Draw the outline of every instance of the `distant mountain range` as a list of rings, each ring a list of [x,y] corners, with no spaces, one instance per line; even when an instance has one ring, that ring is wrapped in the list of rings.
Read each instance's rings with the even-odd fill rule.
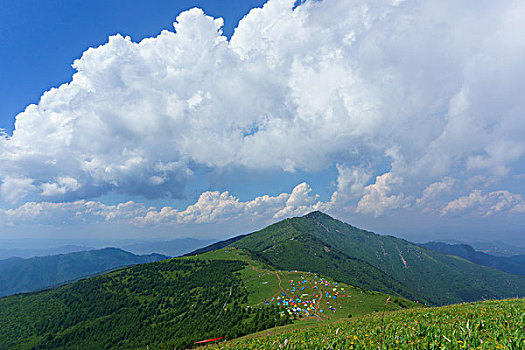
[[[509,257],[519,255],[525,255],[525,247],[519,245],[506,243],[498,240],[490,242],[483,242],[469,241],[469,242],[457,240],[444,240],[440,242],[452,245],[458,245],[465,244],[470,246],[477,251],[489,254],[495,256],[500,256]]]
[[[135,254],[150,254],[155,253],[173,257],[180,256],[195,250],[199,248],[207,246],[217,241],[216,239],[208,239],[204,240],[191,238],[181,238],[177,239],[160,241],[143,241],[131,240],[108,242],[91,242],[93,246],[70,244],[64,244],[46,248],[0,248],[0,260],[4,260],[12,257],[29,258],[39,256],[47,256],[99,249],[110,246],[117,247]],[[20,245],[28,242],[18,243]]]
[[[419,244],[419,246],[434,250],[446,254],[457,256],[477,264],[489,267],[513,274],[521,275],[525,276],[525,255],[520,255],[508,257],[495,256],[474,250],[471,246],[464,244],[450,244],[439,242],[427,242],[429,243]]]
[[[500,241],[494,242],[476,242],[468,243],[468,245],[472,246],[475,250],[479,251],[496,256],[502,256],[509,257],[519,255],[525,255],[525,247],[521,247],[513,245],[508,244]],[[446,243],[451,243],[450,241]]]
[[[172,257],[177,257],[195,250],[209,245],[217,240],[202,240],[190,238],[182,238],[166,241],[151,241],[137,242],[121,245],[121,248],[127,251],[137,254],[147,254],[156,253],[166,255]]]
[[[11,257],[28,258],[38,256],[45,256],[61,254],[65,254],[75,252],[92,250],[96,248],[87,246],[73,245],[63,245],[53,248],[39,248],[41,249],[33,248],[24,249],[16,248],[7,248],[0,249],[0,260],[4,260]]]
[[[117,248],[106,248],[99,250],[94,250],[25,259],[16,257],[0,260],[0,297],[13,294],[38,290],[54,286],[83,277],[107,271],[119,267],[151,262],[165,259],[168,257],[158,254],[142,255],[136,255]]]

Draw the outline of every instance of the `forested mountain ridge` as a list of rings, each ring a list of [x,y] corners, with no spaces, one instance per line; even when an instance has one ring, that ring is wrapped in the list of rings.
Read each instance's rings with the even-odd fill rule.
[[[477,264],[489,267],[513,274],[525,276],[525,261],[520,261],[519,256],[513,257],[503,257],[495,256],[481,252],[479,252],[467,244],[450,244],[439,242],[429,242],[427,243],[417,244],[420,246],[440,252],[444,254],[454,255]]]
[[[431,250],[392,236],[385,236],[359,229],[320,212],[313,212],[302,217],[287,219],[248,235],[234,242],[231,246],[252,250],[281,269],[303,268],[308,264],[317,272],[326,274],[345,282],[369,289],[384,291],[385,278],[374,278],[370,280],[356,280],[355,276],[366,276],[367,272],[361,269],[375,268],[388,276],[388,280],[402,286],[396,291],[388,291],[393,294],[399,293],[407,298],[423,300],[438,305],[479,300],[521,296],[525,296],[525,277],[505,273]],[[352,265],[352,274],[346,274],[347,264]]]
[[[94,250],[23,259],[19,258],[9,258],[0,263],[0,297],[13,294],[33,291],[54,286],[83,277],[99,273],[120,267],[163,260],[166,256],[158,254],[136,255],[117,248],[106,248],[98,250]]]

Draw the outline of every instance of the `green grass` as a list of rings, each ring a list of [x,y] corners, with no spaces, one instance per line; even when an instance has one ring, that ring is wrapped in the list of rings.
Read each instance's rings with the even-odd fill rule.
[[[279,289],[278,284],[278,279],[273,268],[252,257],[247,251],[231,247],[233,248],[222,249],[193,256],[184,257],[181,259],[216,260],[238,260],[246,263],[246,265],[240,272],[240,277],[244,284],[248,293],[248,301],[242,305],[247,306],[253,306],[261,304],[264,298],[268,298],[277,293]]]
[[[525,349],[525,299],[518,299],[454,305],[438,308],[428,308],[406,299],[356,287],[313,272],[301,271],[280,271],[269,265],[255,253],[244,249],[229,247],[199,255],[164,261],[116,271],[52,290],[0,299],[0,347],[17,348],[140,348],[185,347],[197,340],[225,335],[228,339],[246,334],[243,338],[215,345],[224,349],[482,349]],[[289,301],[299,298],[302,311],[294,313],[294,323],[275,328],[270,327],[288,322],[289,305],[283,305],[283,292]],[[304,312],[303,303],[307,303],[308,315]]]
[[[263,332],[237,340],[209,346],[215,349],[334,349],[487,349],[525,349],[525,299],[510,299],[453,305],[436,308],[421,308],[374,314],[353,319],[335,322],[323,326],[298,328],[294,326],[282,327],[272,330],[269,336],[267,332]]]
[[[241,305],[255,307],[265,306],[265,301],[270,305],[284,306],[278,305],[283,291],[288,297],[299,298],[304,302],[312,302],[315,306],[315,311],[310,310],[308,318],[302,312],[300,320],[295,323],[302,323],[311,321],[316,324],[320,321],[331,321],[339,319],[364,315],[383,310],[385,306],[385,301],[389,296],[383,293],[367,290],[344,283],[338,282],[331,278],[319,274],[302,271],[283,271],[277,270],[255,258],[249,251],[230,247],[190,257],[194,259],[213,260],[240,260],[246,263],[246,267],[240,271],[240,277],[243,282],[248,294],[247,302]],[[390,311],[421,306],[422,305],[400,297],[390,295],[391,301],[387,307]],[[328,286],[320,284],[321,279],[328,283]],[[334,287],[339,295],[334,299]],[[326,291],[330,291],[330,298],[326,297]],[[306,281],[298,286],[297,281]],[[328,310],[335,307],[335,310]]]

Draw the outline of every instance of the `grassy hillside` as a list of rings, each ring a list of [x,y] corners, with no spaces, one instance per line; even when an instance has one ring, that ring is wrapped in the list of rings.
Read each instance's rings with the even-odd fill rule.
[[[115,248],[106,248],[99,250],[95,250],[24,259],[16,258],[7,259],[0,263],[0,297],[13,294],[38,290],[56,285],[82,277],[110,270],[119,267],[151,262],[164,259],[167,257],[159,254],[137,255]]]
[[[248,295],[247,302],[243,305],[247,307],[257,307],[266,305],[279,307],[284,311],[290,311],[289,315],[302,321],[321,321],[346,318],[350,315],[359,316],[375,312],[383,308],[385,300],[390,297],[392,301],[388,308],[392,310],[416,307],[421,305],[401,297],[391,296],[379,292],[367,290],[344,283],[337,282],[332,278],[309,271],[292,270],[286,271],[275,269],[249,251],[238,249],[233,247],[206,253],[190,258],[193,259],[216,260],[239,260],[244,262],[248,265],[240,272],[240,277],[244,284]],[[283,305],[286,300],[296,301],[295,305],[303,309],[305,305],[308,310],[292,311],[292,305]]]
[[[31,348],[54,349],[80,349],[181,348],[200,340],[218,337],[234,338],[294,321],[303,324],[313,324],[366,314],[380,310],[388,296],[336,282],[329,278],[306,272],[276,270],[247,251],[229,248],[195,256],[167,260],[125,268],[105,275],[89,278],[51,290],[0,298],[0,348],[27,349]],[[393,310],[418,306],[405,299],[394,296],[388,310]]]
[[[285,220],[238,240],[232,245],[255,251],[281,269],[303,268],[307,266],[317,272],[329,275],[342,281],[368,289],[384,291],[389,293],[430,302],[437,305],[477,300],[525,296],[525,277],[508,274],[434,251],[391,236],[382,236],[356,228],[319,212],[314,212],[302,217]],[[371,275],[372,267],[378,270]],[[361,276],[375,276],[369,279]]]
[[[264,333],[233,341],[209,346],[214,349],[358,349],[366,350],[389,349],[515,349],[525,349],[525,299],[513,299],[509,300],[491,301],[453,305],[436,308],[423,308],[391,312],[381,312],[359,318],[306,329],[285,327],[276,329],[269,334]]]
[[[348,256],[336,249],[332,245],[328,245],[315,237],[295,228],[290,219],[268,227],[233,243],[234,246],[254,251],[271,264],[283,270],[293,269],[314,271],[365,289],[378,291],[389,294],[407,297],[411,299],[425,301],[422,297],[412,292],[403,285],[377,268],[364,261]]]
[[[130,267],[49,290],[0,298],[0,348],[29,349],[98,349],[102,348],[129,349],[181,348],[190,346],[199,340],[222,337],[231,339],[261,331],[276,333],[273,337],[239,341],[229,348],[275,348],[279,346],[309,348],[345,348],[377,349],[381,342],[388,348],[446,348],[455,349],[467,344],[475,345],[480,338],[493,346],[512,343],[521,346],[525,315],[523,300],[475,304],[462,308],[458,306],[420,311],[393,313],[389,311],[412,308],[421,309],[421,305],[400,296],[439,303],[487,296],[496,297],[519,290],[524,278],[473,264],[460,258],[444,255],[392,237],[386,237],[363,231],[319,213],[312,213],[304,217],[285,220],[253,234],[232,241],[225,247],[220,243],[200,254]],[[283,334],[293,330],[297,336]],[[505,320],[503,333],[498,329]],[[328,328],[316,327],[330,323]],[[267,331],[276,326],[283,326],[275,330]]]

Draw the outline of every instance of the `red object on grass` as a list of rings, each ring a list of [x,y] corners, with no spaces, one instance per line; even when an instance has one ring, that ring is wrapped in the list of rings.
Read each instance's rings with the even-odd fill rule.
[[[205,343],[212,342],[223,338],[225,337],[219,337],[217,338],[209,339],[195,342],[195,344]]]

